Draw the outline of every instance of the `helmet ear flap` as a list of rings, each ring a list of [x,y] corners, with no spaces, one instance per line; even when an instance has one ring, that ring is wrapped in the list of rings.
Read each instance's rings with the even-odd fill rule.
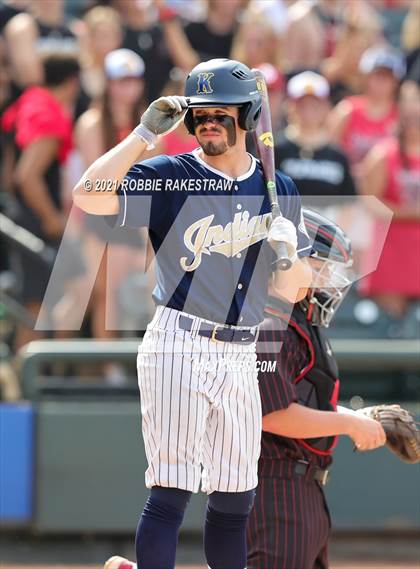
[[[261,115],[262,109],[262,107],[261,104],[254,114],[252,118],[253,122],[253,125],[252,130],[255,129],[257,125]]]
[[[256,128],[261,112],[261,101],[252,101],[241,106],[239,110],[238,120],[238,124],[241,129],[248,131],[253,130]]]
[[[186,127],[188,132],[193,135],[194,135],[194,129],[193,116],[192,109],[188,109],[184,117],[184,123]]]

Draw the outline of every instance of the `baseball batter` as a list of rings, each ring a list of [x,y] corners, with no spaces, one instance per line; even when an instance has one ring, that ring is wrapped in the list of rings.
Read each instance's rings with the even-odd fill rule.
[[[305,258],[311,249],[302,216],[299,197],[293,181],[279,173],[275,181],[283,216],[272,222],[260,164],[245,149],[246,132],[255,128],[261,110],[261,97],[252,71],[237,61],[218,59],[199,64],[188,74],[185,97],[162,97],[150,105],[133,133],[91,165],[73,191],[75,203],[90,214],[117,215],[117,225],[133,227],[147,226],[156,257],[157,285],[153,294],[157,309],[139,350],[138,367],[143,433],[148,464],[145,484],[152,490],[139,522],[136,537],[137,569],[170,569],[174,567],[178,534],[191,493],[201,488],[209,495],[204,530],[205,555],[210,569],[244,569],[246,565],[246,524],[255,496],[261,429],[261,408],[258,388],[255,345],[267,297],[267,282],[292,302],[304,296],[312,274]],[[139,163],[142,153],[183,119],[200,146],[194,152],[173,157],[161,156]],[[293,264],[287,273],[276,270],[274,249],[269,243],[284,241]],[[107,569],[129,569],[134,564],[116,556],[106,563]]]
[[[254,508],[249,518],[248,531],[248,569],[328,569],[328,545],[331,523],[323,488],[327,481],[334,447],[338,436],[344,434],[350,436],[359,450],[373,449],[384,444],[386,440],[385,433],[380,423],[363,415],[337,405],[339,385],[337,364],[323,330],[328,325],[351,285],[347,271],[352,261],[350,241],[336,224],[316,212],[304,210],[305,223],[313,245],[310,261],[314,271],[314,280],[306,298],[295,305],[291,317],[289,305],[272,290],[266,310],[266,318],[261,326],[258,358],[262,361],[276,358],[277,364],[275,373],[260,373],[259,378],[263,415],[263,431],[261,456],[259,462],[259,481]],[[274,355],[270,346],[273,342],[279,347]]]

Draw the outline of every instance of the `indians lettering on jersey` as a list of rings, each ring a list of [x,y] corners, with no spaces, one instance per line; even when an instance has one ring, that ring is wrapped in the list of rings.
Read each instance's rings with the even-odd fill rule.
[[[184,233],[184,245],[195,255],[190,264],[187,257],[181,257],[180,264],[184,271],[194,271],[201,263],[203,254],[219,253],[227,257],[232,257],[246,249],[250,246],[266,238],[271,219],[271,213],[250,217],[249,211],[245,210],[243,212],[235,214],[233,222],[228,222],[224,228],[222,225],[211,225],[214,218],[214,214],[207,216],[196,221],[187,228]]]

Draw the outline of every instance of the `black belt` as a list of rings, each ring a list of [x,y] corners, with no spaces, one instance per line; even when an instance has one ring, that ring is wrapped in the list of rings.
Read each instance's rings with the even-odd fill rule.
[[[243,344],[250,344],[256,341],[258,333],[258,328],[239,329],[219,324],[214,325],[208,322],[202,322],[197,332],[198,335],[206,337],[216,342],[229,342]],[[194,319],[187,316],[181,315],[179,318],[179,327],[184,330],[190,332],[192,328]]]
[[[326,469],[324,470],[316,466],[312,466],[309,462],[302,460],[297,460],[295,464],[294,470],[295,474],[303,476],[307,474],[308,470],[311,470],[310,477],[317,481],[320,485],[325,486],[329,480],[330,475],[330,471]]]

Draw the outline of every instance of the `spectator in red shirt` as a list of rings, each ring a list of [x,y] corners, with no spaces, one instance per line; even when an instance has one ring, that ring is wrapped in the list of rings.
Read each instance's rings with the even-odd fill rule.
[[[3,130],[12,134],[16,153],[16,163],[14,179],[15,185],[14,189],[19,207],[15,220],[19,224],[41,238],[56,249],[63,234],[65,223],[61,202],[60,167],[65,163],[72,146],[72,124],[71,111],[79,91],[79,64],[74,57],[62,55],[53,55],[44,60],[45,87],[30,87],[4,113],[2,121]],[[22,299],[28,310],[36,317],[39,312],[41,304],[49,278],[49,273],[39,261],[25,254],[21,254],[19,258],[22,275]],[[35,337],[33,330],[19,328],[17,334],[16,344],[18,348]]]
[[[396,94],[399,82],[404,75],[405,69],[403,58],[399,52],[387,47],[370,47],[363,55],[360,62],[360,69],[366,78],[364,95],[349,97],[343,100],[333,109],[330,119],[330,126],[333,139],[342,146],[350,162],[357,182],[359,178],[359,165],[375,142],[384,137],[392,135],[396,132],[398,115],[396,101]]]
[[[399,136],[387,139],[378,143],[368,154],[363,165],[364,181],[360,190],[366,195],[372,195],[382,200],[393,212],[393,220],[389,229],[376,271],[370,274],[362,283],[362,291],[376,300],[380,306],[396,317],[404,316],[409,300],[420,298],[420,268],[419,264],[420,236],[420,91],[418,83],[407,81],[401,86],[400,99],[400,111]],[[383,232],[381,218],[377,218],[375,232]],[[376,239],[373,233],[371,255],[376,256],[375,245]],[[368,257],[366,261],[372,263]]]

